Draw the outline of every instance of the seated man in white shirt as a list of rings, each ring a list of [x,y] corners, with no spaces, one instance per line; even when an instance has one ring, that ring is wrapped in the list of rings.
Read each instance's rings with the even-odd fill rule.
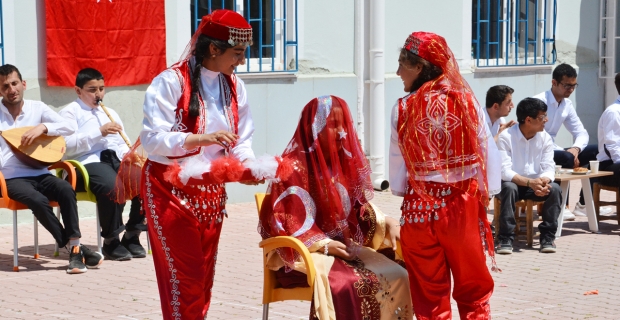
[[[89,174],[89,188],[95,194],[101,227],[101,235],[104,239],[104,244],[102,250],[106,259],[120,261],[146,257],[146,252],[139,240],[140,231],[145,230],[144,217],[140,211],[141,207],[139,197],[133,198],[127,224],[123,226],[122,215],[126,203],[118,204],[112,199],[111,193],[115,185],[117,173],[120,166],[120,159],[129,151],[129,147],[120,134],[121,132],[127,137],[123,130],[123,124],[117,113],[112,109],[106,108],[114,120],[112,122],[98,103],[103,100],[105,93],[104,78],[100,72],[90,67],[77,72],[75,90],[79,98],[60,111],[60,115],[75,126],[76,130],[74,134],[66,137],[67,147],[65,158],[77,160],[83,164]],[[78,174],[76,191],[85,191],[82,176]],[[119,241],[119,235],[125,229],[124,237]]]
[[[488,89],[486,96],[486,108],[485,119],[490,131],[496,142],[500,133],[506,129],[511,127],[517,123],[513,120],[507,122],[505,117],[509,115],[514,106],[512,99],[512,94],[515,90],[510,87],[505,85],[496,85]]]
[[[577,72],[573,67],[564,63],[557,66],[552,73],[552,86],[550,90],[541,93],[533,97],[540,99],[545,102],[548,108],[547,112],[549,121],[545,125],[545,131],[555,140],[558,132],[563,124],[573,137],[574,143],[570,148],[563,148],[555,144],[554,147],[554,161],[556,165],[560,165],[564,168],[586,167],[589,166],[589,161],[596,160],[598,149],[598,145],[588,145],[589,140],[589,136],[578,116],[572,102],[568,99],[577,87]],[[568,210],[564,210],[564,220],[574,220],[574,215],[585,216],[585,205],[583,194],[580,192],[580,199],[572,213]]]
[[[7,191],[10,198],[26,205],[33,213],[37,219],[52,235],[60,247],[67,246],[70,252],[69,265],[66,272],[70,274],[84,273],[89,268],[95,268],[99,266],[103,259],[100,253],[91,250],[85,246],[80,244],[81,237],[75,192],[69,183],[52,175],[47,168],[34,168],[26,164],[19,159],[4,139],[0,137],[0,170],[6,180]],[[0,92],[2,96],[0,107],[0,131],[29,126],[35,127],[22,135],[22,144],[29,145],[38,137],[42,135],[57,136],[71,134],[75,129],[60,116],[44,103],[38,101],[24,100],[24,94],[26,87],[26,83],[18,69],[14,65],[7,64],[0,67]],[[60,209],[64,226],[58,220],[49,204],[50,200],[58,202]]]
[[[497,252],[501,254],[512,254],[512,244],[514,240],[515,216],[515,203],[522,199],[530,199],[544,202],[542,213],[543,222],[539,224],[541,252],[550,253],[557,251],[554,241],[558,225],[557,220],[561,211],[561,189],[558,184],[554,182],[555,166],[553,159],[553,152],[554,148],[552,138],[544,129],[547,118],[547,107],[541,100],[533,98],[526,98],[518,104],[516,112],[519,125],[509,128],[500,134],[497,145],[502,159],[502,183],[500,195],[501,202],[498,237],[499,243]]]
[[[608,106],[601,116],[598,125],[598,140],[599,152],[596,159],[600,161],[599,166],[599,170],[607,171],[611,171],[615,174],[612,176],[599,177],[597,181],[604,185],[611,186],[620,187],[620,96],[619,96],[612,105]],[[620,95],[620,72],[615,77],[615,87]]]

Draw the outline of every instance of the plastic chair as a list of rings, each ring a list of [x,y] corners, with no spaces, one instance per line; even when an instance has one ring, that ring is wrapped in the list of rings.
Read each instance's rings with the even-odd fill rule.
[[[0,200],[0,208],[8,209],[13,211],[13,242],[14,246],[13,271],[17,272],[19,271],[18,260],[18,240],[17,217],[17,210],[29,209],[27,206],[8,197],[8,191],[4,177],[0,171],[0,185],[2,198]],[[75,189],[76,182],[75,171],[72,165],[66,162],[58,162],[49,167],[50,170],[55,169],[60,169],[65,170],[68,174],[70,185]],[[34,234],[35,240],[34,244],[35,250],[34,258],[36,259],[40,258],[38,244],[38,223],[37,219],[33,214],[34,224]],[[50,200],[50,206],[57,208],[57,214],[60,215],[60,211],[58,203]]]
[[[273,238],[265,239],[259,243],[259,247],[263,249],[263,265],[264,275],[263,298],[263,320],[267,320],[269,311],[269,303],[280,301],[295,300],[311,301],[313,297],[313,287],[315,279],[315,270],[313,260],[306,246],[296,238],[288,236],[278,236]],[[277,288],[276,272],[267,267],[267,259],[268,255],[271,251],[283,247],[291,248],[299,253],[303,260],[307,271],[307,282],[309,287],[291,288]],[[256,193],[255,197],[257,208],[259,214],[264,201],[269,201],[271,195],[263,193]]]
[[[86,169],[79,161],[75,160],[67,160],[66,162],[72,164],[77,171],[80,172],[84,180],[84,187],[86,191],[76,192],[76,197],[78,201],[87,201],[92,202],[96,204],[97,200],[95,194],[91,191],[89,183],[89,175]],[[96,218],[97,242],[98,250],[101,254],[102,250],[102,242],[100,234],[101,227],[100,224],[98,207],[96,205]],[[146,233],[147,239],[148,253],[151,254],[150,242],[148,236],[148,232]],[[59,177],[62,177],[62,171],[60,170],[56,172]],[[58,247],[53,255],[58,256]]]
[[[87,171],[83,165],[79,161],[75,160],[65,160],[69,163],[76,169],[73,170],[80,172],[84,180],[84,187],[86,191],[78,192],[76,190],[76,197],[77,201],[87,201],[97,203],[96,197],[91,191],[89,185],[89,176]],[[102,242],[100,234],[100,224],[98,208],[96,206],[96,218],[97,242],[98,250],[101,254],[102,250]],[[57,170],[57,175],[59,178],[63,178],[63,174],[62,170]],[[54,253],[54,257],[59,255],[59,249],[57,245]],[[58,212],[58,217],[60,220],[60,212]]]

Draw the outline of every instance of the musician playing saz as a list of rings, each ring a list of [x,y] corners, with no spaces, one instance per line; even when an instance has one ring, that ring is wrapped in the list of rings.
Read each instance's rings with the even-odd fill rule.
[[[18,159],[3,137],[0,141],[0,170],[6,179],[7,191],[10,198],[26,205],[33,213],[38,220],[52,235],[60,247],[68,245],[70,253],[69,262],[67,273],[73,274],[87,272],[87,267],[94,268],[99,266],[103,259],[102,255],[80,244],[80,232],[75,191],[69,183],[53,175],[45,168],[34,168],[27,165]],[[24,92],[26,88],[26,83],[22,78],[21,74],[15,66],[7,64],[0,67],[0,92],[2,96],[0,107],[0,130],[7,130],[27,126],[35,126],[22,136],[22,144],[31,144],[41,135],[55,136],[72,134],[75,129],[59,115],[41,101],[24,100]],[[64,227],[55,216],[52,207],[48,204],[50,200],[58,202]]]
[[[65,158],[78,160],[83,164],[89,174],[89,188],[95,194],[101,227],[101,235],[105,240],[102,250],[106,259],[120,261],[146,257],[146,252],[139,240],[140,232],[147,227],[143,224],[144,217],[141,213],[139,195],[132,199],[130,212],[127,224],[123,226],[122,215],[126,203],[116,203],[111,197],[120,163],[120,159],[129,151],[127,136],[123,130],[123,123],[115,111],[100,104],[105,95],[104,77],[97,69],[87,68],[79,71],[76,77],[75,90],[78,98],[59,112],[62,117],[76,127],[75,133],[66,137],[67,147]],[[82,177],[78,172],[76,191],[85,191]],[[119,235],[125,229],[123,240],[119,242]]]

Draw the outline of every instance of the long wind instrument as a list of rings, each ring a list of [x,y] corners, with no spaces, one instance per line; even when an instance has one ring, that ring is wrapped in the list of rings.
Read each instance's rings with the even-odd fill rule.
[[[125,203],[125,201],[130,200],[139,195],[140,191],[140,186],[142,167],[146,161],[147,155],[141,145],[139,137],[133,147],[122,131],[119,133],[129,148],[130,149],[122,158],[116,178],[115,186],[110,195],[115,202],[120,203]],[[111,122],[116,122],[103,104],[101,100],[98,100],[97,103],[107,115]]]
[[[112,123],[115,123],[115,121],[113,117],[112,117],[107,109],[102,102],[102,100],[98,98],[97,103],[102,109],[108,117]],[[130,142],[123,132],[124,131],[120,131],[119,133],[128,147],[131,149],[131,147],[132,147]]]

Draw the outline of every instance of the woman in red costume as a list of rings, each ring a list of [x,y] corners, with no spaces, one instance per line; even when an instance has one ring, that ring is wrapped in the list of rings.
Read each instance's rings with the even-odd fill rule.
[[[234,75],[235,67],[245,63],[245,50],[252,41],[252,29],[245,19],[235,11],[217,10],[203,18],[182,60],[157,76],[147,90],[145,98],[143,129],[140,136],[144,150],[148,153],[148,159],[144,165],[141,186],[141,193],[153,250],[153,257],[158,283],[164,319],[204,319],[209,307],[214,276],[218,243],[223,220],[226,215],[225,205],[227,197],[224,184],[204,181],[190,185],[176,186],[165,179],[165,173],[173,166],[192,159],[199,159],[206,163],[227,155],[243,161],[255,158],[251,148],[251,140],[254,129],[243,82]]]
[[[370,168],[359,142],[347,104],[339,98],[332,96],[323,96],[312,100],[304,107],[297,129],[282,156],[286,160],[293,161],[294,172],[286,181],[271,184],[268,191],[271,195],[271,205],[264,205],[260,214],[259,231],[263,238],[279,236],[293,236],[303,242],[311,252],[317,272],[311,314],[311,319],[409,319],[413,318],[406,271],[399,264],[374,250],[388,249],[393,257],[399,235],[398,221],[384,215],[368,201],[374,196],[370,178]],[[269,266],[284,276],[292,270],[303,271],[293,251],[281,249],[270,257]]]
[[[407,95],[395,104],[392,114],[392,133],[390,151],[390,184],[394,195],[404,196],[401,221],[401,241],[404,259],[408,270],[413,306],[417,319],[448,319],[452,318],[450,305],[451,275],[454,280],[453,296],[457,303],[461,319],[490,319],[489,301],[494,284],[486,263],[485,250],[493,256],[493,242],[485,209],[488,204],[490,195],[500,191],[499,170],[501,162],[496,147],[484,122],[483,115],[471,89],[461,75],[456,61],[444,38],[433,33],[415,32],[408,37],[400,53],[398,74],[403,81]]]

